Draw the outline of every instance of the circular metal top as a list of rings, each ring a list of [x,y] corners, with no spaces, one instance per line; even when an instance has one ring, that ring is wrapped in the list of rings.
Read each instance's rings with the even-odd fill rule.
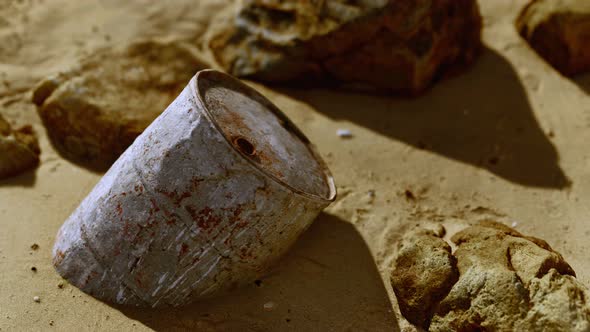
[[[206,112],[214,124],[236,151],[267,175],[299,194],[312,198],[330,201],[334,200],[336,192],[332,176],[310,142],[301,132],[278,108],[262,95],[232,76],[213,70],[203,70],[197,74],[194,87],[198,98],[205,107]]]

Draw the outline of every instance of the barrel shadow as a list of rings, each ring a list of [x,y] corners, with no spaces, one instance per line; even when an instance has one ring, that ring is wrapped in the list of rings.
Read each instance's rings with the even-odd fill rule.
[[[323,89],[307,89],[281,88],[277,90],[304,102],[333,119],[350,121],[380,134],[430,152],[484,169],[511,182],[533,187],[562,188],[569,186],[570,182],[558,164],[559,157],[557,151],[537,121],[530,105],[524,88],[512,65],[503,57],[491,49],[485,48],[477,62],[465,73],[439,82],[424,95],[414,99],[371,96]]]
[[[197,303],[181,308],[149,309],[115,307],[126,315],[157,331],[349,331],[400,331],[386,290],[370,251],[362,237],[353,225],[336,217],[323,213],[303,235],[289,252],[265,277],[222,297]]]
[[[590,73],[583,73],[585,74],[576,75],[573,79],[572,77],[573,82],[577,84],[579,88],[587,94],[590,95]]]

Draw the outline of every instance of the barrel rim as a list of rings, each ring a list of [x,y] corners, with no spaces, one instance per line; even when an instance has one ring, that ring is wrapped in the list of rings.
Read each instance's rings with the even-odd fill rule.
[[[333,177],[323,158],[319,154],[316,148],[297,126],[275,105],[267,98],[257,91],[231,75],[212,69],[206,69],[198,72],[190,83],[191,91],[203,106],[204,114],[234,151],[253,166],[259,171],[280,185],[285,187],[294,193],[309,199],[322,201],[330,203],[336,199],[337,191]],[[202,85],[202,80],[213,79],[220,81],[230,81],[238,86],[245,92],[256,97],[257,101],[262,103],[276,116],[283,122],[288,124],[288,129],[304,144],[318,164],[329,190],[328,195],[324,196],[317,194],[304,191],[296,188],[269,172],[260,165],[256,163],[246,156],[231,143],[229,138],[225,135],[219,124],[209,109],[205,101],[204,94],[205,89]]]

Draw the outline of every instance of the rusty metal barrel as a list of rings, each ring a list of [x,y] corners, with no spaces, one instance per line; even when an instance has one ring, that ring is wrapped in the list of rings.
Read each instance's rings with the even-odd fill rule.
[[[336,189],[329,171],[311,143],[279,109],[259,93],[231,76],[212,70],[205,70],[196,74],[182,92],[118,159],[60,229],[53,251],[53,263],[59,274],[81,290],[104,301],[141,306],[177,306],[221,293],[256,279],[293,244],[298,237],[336,196]]]

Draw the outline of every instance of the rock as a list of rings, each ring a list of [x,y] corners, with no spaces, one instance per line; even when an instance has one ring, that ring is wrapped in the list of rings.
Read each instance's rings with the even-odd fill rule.
[[[454,235],[451,240],[459,247],[454,254],[457,259],[457,265],[460,275],[459,279],[447,296],[439,303],[431,327],[431,331],[444,331],[450,329],[467,330],[480,328],[510,331],[515,329],[515,324],[525,316],[529,309],[529,292],[527,288],[534,278],[541,277],[552,268],[557,268],[561,274],[573,274],[572,270],[558,253],[554,252],[544,241],[530,237],[526,237],[514,230],[502,224],[490,222],[484,222],[466,229]]]
[[[409,255],[400,249],[392,279],[402,313],[411,323],[416,316],[433,315],[429,326],[421,326],[432,331],[590,331],[590,304],[586,302],[590,293],[575,277],[574,272],[560,254],[556,252],[543,240],[526,236],[502,224],[494,222],[482,222],[453,235],[452,240],[457,247],[449,261],[455,264],[443,273],[422,264],[429,259],[422,254]],[[448,278],[448,270],[457,268],[459,275],[454,284],[446,287],[447,293],[433,292],[432,300],[421,293],[429,286],[430,280],[440,280]],[[422,253],[428,253],[436,241],[423,241],[424,235],[411,235],[413,240],[404,239],[422,247]],[[416,297],[427,299],[421,306],[414,306],[410,317],[401,306]],[[413,285],[402,292],[396,290],[404,285],[398,275],[404,275],[406,285]],[[432,253],[430,259],[439,259],[439,253]],[[406,258],[404,264],[397,264],[401,256]],[[420,283],[421,287],[415,287],[412,283]],[[407,272],[395,272],[405,268]],[[431,274],[427,279],[423,274]]]
[[[272,82],[299,81],[315,82],[322,81],[340,82],[343,86],[362,89],[392,91],[416,94],[428,87],[437,76],[450,66],[472,62],[480,47],[481,18],[476,1],[470,0],[402,1],[396,0],[375,0],[355,1],[337,0],[313,1],[242,0],[236,9],[236,14],[228,20],[229,24],[212,33],[209,45],[217,62],[227,71],[236,76],[245,76]]]
[[[583,288],[575,278],[569,275],[561,275],[556,269],[552,269],[541,278],[537,278],[532,281],[529,287],[530,308],[524,320],[516,325],[516,330],[527,331],[590,331],[590,303],[587,302],[590,296],[590,292]]]
[[[454,258],[451,253],[451,247],[442,239],[436,236],[433,231],[421,229],[411,233],[401,241],[399,251],[391,277],[392,287],[398,299],[401,312],[408,321],[422,327],[427,327],[430,322],[433,306],[447,294],[459,277]]]
[[[459,247],[454,254],[459,260],[458,266],[460,271],[467,270],[476,260],[479,265],[488,264],[493,265],[499,263],[510,268],[510,270],[515,272],[521,281],[527,286],[531,279],[542,276],[552,268],[556,268],[562,274],[576,275],[573,270],[560,254],[556,252],[543,240],[523,235],[515,230],[503,224],[490,221],[484,221],[476,225],[465,229],[452,237],[452,241]],[[462,261],[471,265],[462,266]]]
[[[60,152],[71,158],[81,161],[107,165],[113,162],[134,140],[175,98],[197,71],[205,67],[193,48],[189,45],[176,41],[145,40],[112,49],[102,49],[83,59],[75,69],[57,76],[48,78],[38,84],[33,93],[33,100],[53,142]]]
[[[40,151],[37,138],[30,124],[14,131],[8,122],[0,115],[0,179],[12,176],[37,166],[39,162],[39,157]]]
[[[541,56],[560,72],[566,75],[572,75],[590,70],[590,2],[577,0],[532,0],[524,9],[516,21],[517,28],[520,33]]]

